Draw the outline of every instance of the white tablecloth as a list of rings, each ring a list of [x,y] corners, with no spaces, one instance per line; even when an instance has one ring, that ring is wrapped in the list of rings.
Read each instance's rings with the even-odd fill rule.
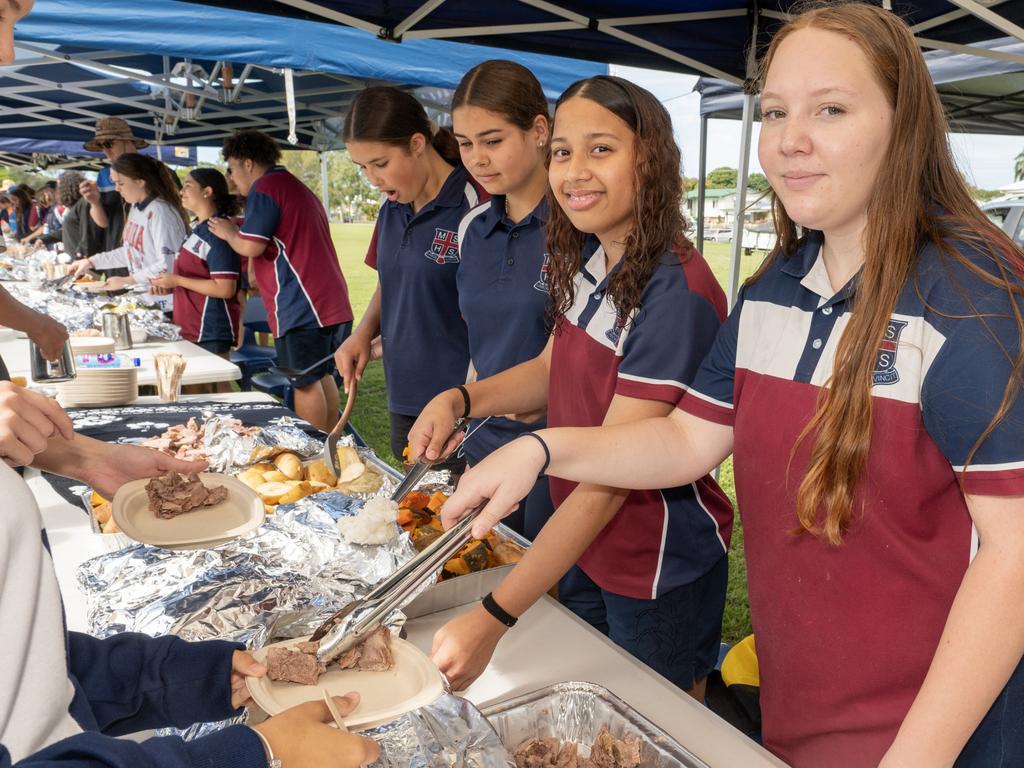
[[[241,378],[241,372],[236,365],[190,342],[182,340],[173,342],[152,342],[136,345],[131,350],[123,350],[123,354],[140,359],[139,385],[156,385],[156,377],[153,359],[157,352],[177,352],[185,357],[187,365],[182,381],[183,385],[233,381]],[[29,342],[24,338],[16,338],[13,330],[0,330],[0,356],[5,362],[11,375],[30,378]]]

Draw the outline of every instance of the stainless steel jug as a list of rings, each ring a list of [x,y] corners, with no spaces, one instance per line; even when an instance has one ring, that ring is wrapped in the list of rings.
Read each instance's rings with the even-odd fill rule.
[[[115,349],[132,349],[133,343],[130,328],[129,315],[115,312],[102,312],[102,329],[103,335],[114,340]]]
[[[60,356],[55,360],[51,361],[46,359],[33,341],[29,340],[31,372],[32,379],[38,383],[46,382],[51,383],[56,383],[73,380],[77,376],[70,341],[64,343]]]

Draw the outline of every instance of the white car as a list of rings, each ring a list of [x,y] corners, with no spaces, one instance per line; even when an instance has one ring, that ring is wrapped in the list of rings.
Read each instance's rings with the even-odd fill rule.
[[[990,220],[996,224],[1018,244],[1024,246],[1024,196],[1014,196],[992,200],[985,203],[980,206]]]

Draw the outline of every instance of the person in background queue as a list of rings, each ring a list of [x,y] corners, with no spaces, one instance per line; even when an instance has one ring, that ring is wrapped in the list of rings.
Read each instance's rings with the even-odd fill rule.
[[[29,216],[33,205],[31,195],[21,185],[7,192],[13,204],[9,222],[10,231],[13,238],[19,238],[25,236],[29,231]]]
[[[387,389],[392,453],[403,461],[409,430],[422,408],[438,393],[467,380],[470,366],[467,328],[459,310],[456,277],[460,260],[458,234],[461,218],[481,201],[481,193],[460,161],[458,147],[450,131],[432,126],[422,105],[411,94],[393,87],[370,87],[358,93],[345,120],[343,132],[350,158],[362,169],[368,181],[387,197],[379,213],[365,262],[378,272],[378,286],[358,327],[336,353],[336,362],[347,386],[360,378],[379,334]],[[466,461],[453,456],[438,466],[460,474]]]
[[[226,357],[235,341],[240,321],[240,310],[236,295],[240,272],[240,258],[225,241],[211,234],[208,224],[213,217],[230,218],[238,214],[236,199],[228,191],[226,178],[215,168],[196,168],[186,177],[181,195],[182,207],[196,215],[197,222],[175,258],[173,272],[160,274],[150,280],[150,285],[162,291],[173,291],[174,299],[173,317],[184,338],[217,355]]]
[[[876,6],[853,3],[817,7],[793,18],[776,34],[762,63],[760,161],[773,189],[779,244],[739,297],[711,352],[672,415],[610,428],[546,430],[510,444],[469,472],[443,514],[448,524],[486,497],[492,500],[475,527],[478,536],[531,487],[537,470],[583,482],[624,483],[647,488],[692,481],[733,453],[738,502],[742,514],[752,624],[757,637],[763,744],[795,768],[827,765],[835,768],[941,766],[997,768],[1024,765],[1024,616],[1018,605],[1024,586],[1024,396],[1024,253],[977,207],[951,153],[943,109],[912,31],[895,14]]]
[[[47,232],[48,221],[56,205],[56,188],[46,185],[39,189],[32,204],[28,221],[28,233],[21,238],[21,243],[31,244],[41,239]]]
[[[58,199],[66,208],[61,234],[64,250],[73,260],[93,255],[102,251],[103,241],[102,231],[93,225],[90,218],[88,201],[81,197],[81,184],[84,178],[79,171],[65,171],[58,180]]]
[[[477,65],[466,74],[455,91],[451,107],[453,128],[463,164],[492,197],[467,213],[460,224],[458,235],[460,260],[456,279],[460,312],[466,323],[473,368],[478,378],[487,378],[539,355],[547,342],[548,266],[545,238],[548,216],[546,154],[549,133],[548,104],[541,85],[528,69],[512,61],[492,60]],[[529,422],[496,415],[465,444],[464,451],[470,466],[527,430],[544,426],[542,413]],[[553,512],[547,480],[540,477],[533,491],[506,524],[532,540]],[[474,419],[471,430],[481,423]]]
[[[671,412],[709,349],[727,309],[724,295],[707,263],[686,239],[681,212],[681,158],[668,113],[651,93],[619,77],[599,76],[576,82],[561,95],[554,114],[549,171],[551,208],[547,231],[553,333],[543,353],[525,363],[438,396],[424,410],[410,434],[412,457],[438,455],[455,419],[467,405],[472,416],[532,412],[545,408],[550,426],[586,426],[632,423]],[[482,672],[509,625],[557,582],[561,602],[624,649],[701,701],[706,678],[717,662],[728,572],[727,548],[734,514],[728,498],[707,474],[682,483],[669,483],[634,492],[629,478],[575,484],[552,474],[549,485],[556,510],[520,562],[484,604],[441,627],[434,639],[433,659],[459,691]],[[507,448],[536,440],[528,435],[491,454],[497,459]]]
[[[149,144],[146,140],[134,136],[131,127],[122,118],[110,117],[97,120],[94,138],[84,143],[85,150],[104,153],[110,165],[102,168],[95,182],[89,180],[83,181],[80,191],[89,204],[91,221],[104,235],[104,251],[116,250],[122,243],[122,235],[126,220],[125,201],[118,192],[112,174],[111,165],[123,155],[136,153]]]
[[[223,154],[230,175],[240,193],[246,197],[245,219],[240,227],[228,218],[213,217],[209,221],[209,232],[226,241],[233,251],[252,260],[258,288],[266,306],[269,324],[275,340],[278,366],[304,370],[323,358],[329,358],[309,372],[293,380],[296,414],[317,428],[328,432],[338,420],[338,394],[330,353],[350,334],[353,317],[346,284],[331,237],[328,219],[321,201],[297,178],[279,163],[282,152],[273,138],[257,131],[239,131],[224,141]]]
[[[168,180],[165,167],[158,161],[138,153],[128,153],[119,157],[111,166],[113,179],[119,194],[131,207],[124,231],[123,244],[115,249],[72,262],[69,270],[78,277],[91,269],[103,271],[112,268],[128,267],[128,277],[111,277],[105,285],[111,290],[138,284],[149,286],[151,279],[172,269],[175,257],[188,232],[188,216],[182,208],[177,189]],[[147,303],[154,304],[169,313],[173,306],[173,297],[149,289],[139,297]]]

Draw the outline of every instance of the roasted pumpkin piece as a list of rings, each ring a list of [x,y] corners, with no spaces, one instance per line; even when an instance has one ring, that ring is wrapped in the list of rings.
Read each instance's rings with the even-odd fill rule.
[[[426,507],[435,513],[439,512],[441,508],[448,498],[447,495],[442,492],[436,492],[430,496]]]
[[[396,522],[404,528],[413,524],[416,519],[416,515],[412,509],[405,507],[400,507],[398,513]]]
[[[470,573],[470,568],[463,557],[458,556],[446,562],[442,570],[442,578],[451,578]]]
[[[412,542],[418,551],[422,551],[442,535],[443,531],[439,528],[435,528],[428,526],[423,526],[414,529],[411,536]]]
[[[431,497],[426,494],[414,491],[405,496],[400,503],[400,507],[407,507],[411,509],[422,509],[427,508]]]
[[[490,548],[483,539],[471,543],[467,549],[460,554],[460,557],[465,563],[469,572],[474,572],[484,570],[488,567]]]
[[[498,564],[503,565],[516,563],[520,561],[525,553],[525,550],[519,545],[511,541],[500,541],[494,548],[494,558]]]

